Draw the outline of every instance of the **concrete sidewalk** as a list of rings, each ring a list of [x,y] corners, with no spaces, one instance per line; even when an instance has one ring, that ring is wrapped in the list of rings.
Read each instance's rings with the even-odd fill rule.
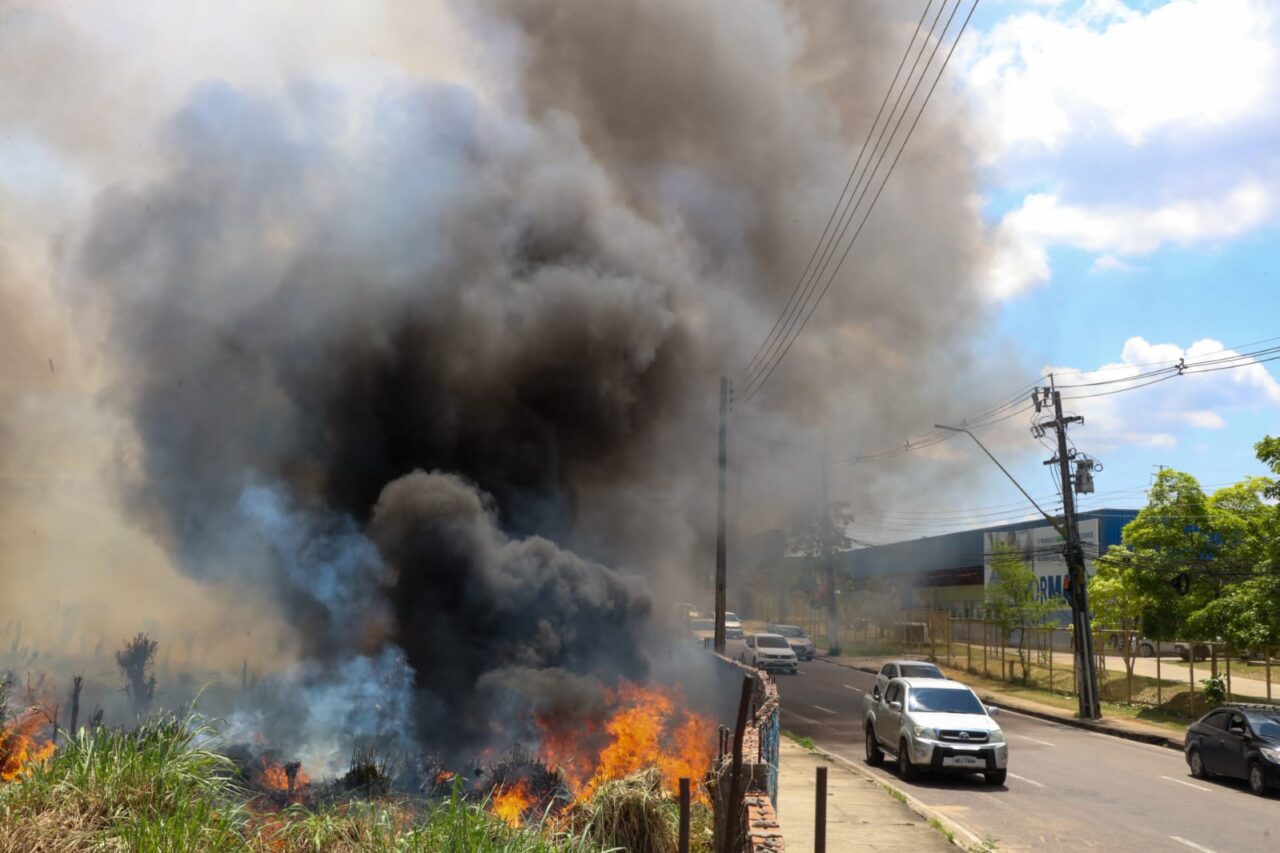
[[[833,853],[852,851],[949,851],[956,849],[922,815],[894,797],[871,778],[817,752],[808,750],[783,736],[780,742],[777,814],[788,853],[812,853],[814,846],[814,816],[816,804],[816,771],[819,766],[828,767],[827,816],[827,850]]]
[[[1183,746],[1183,736],[1163,727],[1127,718],[1105,716],[1099,720],[1081,720],[1069,711],[1022,697],[978,686],[975,690],[986,703],[1047,720],[1111,735],[1181,750]],[[890,657],[859,657],[843,656],[836,658],[818,657],[819,661],[872,673],[878,672],[884,661],[918,656],[905,655]],[[957,681],[965,682],[965,674],[944,665],[943,670],[951,670]]]

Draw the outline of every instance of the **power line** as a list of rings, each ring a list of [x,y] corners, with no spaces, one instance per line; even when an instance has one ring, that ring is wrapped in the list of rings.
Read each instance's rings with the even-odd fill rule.
[[[748,364],[745,374],[749,377],[766,349],[772,350],[772,343],[775,335],[792,310],[792,304],[809,275],[815,259],[831,231],[831,227],[857,173],[868,144],[878,125],[885,106],[896,85],[911,49],[919,35],[924,21],[934,0],[928,0],[927,4],[899,64],[865,139],[840,195],[832,209],[822,234],[802,272],[778,319]]]
[[[748,378],[744,403],[750,401],[771,377],[779,364],[785,359],[795,341],[804,328],[818,304],[822,301],[865,225],[920,119],[942,75],[950,61],[956,47],[971,19],[979,0],[974,0],[949,49],[896,153],[853,235],[817,296],[804,310],[798,326],[794,326],[794,319],[801,314],[794,315],[791,323],[783,335],[787,342],[768,363],[767,369],[762,365],[758,366],[753,376]],[[904,118],[938,50],[962,2],[957,0],[939,39],[903,112]],[[893,135],[870,174],[869,188],[893,140]],[[837,241],[842,240],[845,232],[853,219],[852,215],[838,236]],[[902,120],[901,116],[892,133],[896,134]],[[945,10],[945,0],[941,8]],[[856,206],[852,209],[856,214]]]

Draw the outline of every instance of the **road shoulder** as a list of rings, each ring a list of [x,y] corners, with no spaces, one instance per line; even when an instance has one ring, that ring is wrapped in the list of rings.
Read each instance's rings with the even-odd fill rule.
[[[785,837],[788,853],[811,853],[814,848],[814,824],[817,767],[828,767],[827,849],[838,851],[950,851],[955,849],[940,830],[930,825],[930,819],[936,820],[961,843],[977,840],[972,834],[897,789],[892,793],[863,768],[819,748],[808,749],[784,737],[781,741],[779,754],[778,819]]]

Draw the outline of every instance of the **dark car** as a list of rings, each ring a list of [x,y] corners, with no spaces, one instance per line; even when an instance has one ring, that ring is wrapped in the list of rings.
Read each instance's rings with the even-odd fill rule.
[[[1246,779],[1253,793],[1263,795],[1268,788],[1280,788],[1280,705],[1246,704],[1228,704],[1207,713],[1188,728],[1184,744],[1185,755],[1192,777],[1221,776]]]

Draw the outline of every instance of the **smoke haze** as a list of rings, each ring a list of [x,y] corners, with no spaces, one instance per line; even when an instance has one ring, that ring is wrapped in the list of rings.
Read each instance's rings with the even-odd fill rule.
[[[4,329],[4,454],[18,460],[48,436],[50,345],[75,351],[77,423],[43,458],[96,483],[93,525],[64,524],[61,543],[80,554],[107,527],[173,589],[213,590],[212,597],[173,593],[169,610],[130,596],[138,568],[115,583],[123,613],[104,628],[214,608],[206,622],[230,627],[219,660],[291,661],[290,684],[309,692],[307,741],[411,731],[427,746],[445,719],[460,742],[478,747],[513,687],[538,708],[581,678],[643,677],[651,668],[649,615],[702,580],[713,524],[716,380],[746,363],[792,290],[913,25],[871,8],[755,1],[617,3],[494,0],[473,8],[387,3],[362,16],[335,10],[306,42],[292,34],[299,8],[287,3],[217,11],[203,40],[164,6],[113,21],[19,4],[4,6],[12,67],[42,68],[103,113],[100,126],[72,113],[47,83],[0,98],[0,118],[48,162],[49,179],[8,148],[0,154],[0,190],[16,207],[42,211],[14,253],[1,254],[4,308]],[[932,421],[951,399],[936,366],[962,367],[981,306],[970,279],[983,251],[962,113],[940,106],[923,121],[843,276],[735,435],[770,495],[745,502],[743,523],[765,524],[792,510],[823,423],[883,445]],[[11,483],[0,500],[5,589],[23,584],[20,529],[32,513],[59,514],[65,495],[18,498]],[[152,51],[169,74],[110,64],[124,44]],[[358,684],[381,685],[375,718],[357,718]],[[59,577],[102,572],[88,558]]]

